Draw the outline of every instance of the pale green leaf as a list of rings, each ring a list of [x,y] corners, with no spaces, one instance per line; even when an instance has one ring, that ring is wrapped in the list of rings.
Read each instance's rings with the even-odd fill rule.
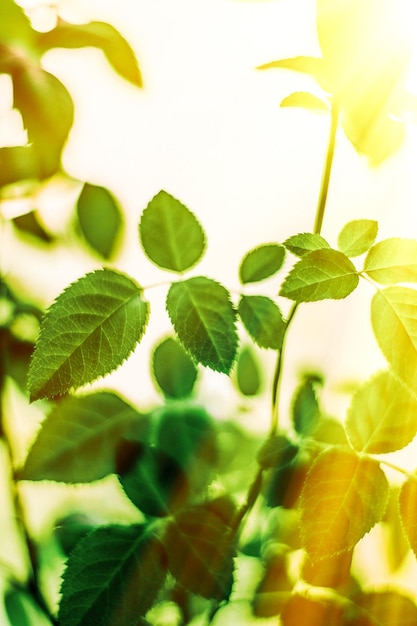
[[[80,228],[83,236],[92,249],[105,259],[111,258],[116,250],[121,234],[123,223],[123,217],[117,201],[114,197],[107,189],[103,187],[85,183],[77,202],[77,214]]]
[[[388,371],[379,373],[358,389],[353,397],[347,414],[346,431],[350,442],[356,450],[376,454],[392,452],[400,449],[407,445],[413,439],[417,432],[417,403],[404,386],[399,383]]]
[[[399,506],[401,522],[410,546],[415,556],[417,557],[417,476],[413,475],[408,478],[403,484],[399,496]]]
[[[351,550],[364,535],[383,517],[389,493],[388,482],[378,462],[341,449],[334,448],[326,450],[319,455],[308,473],[301,496],[300,504],[301,510],[301,533],[303,546],[313,562],[333,555]]]
[[[141,216],[139,227],[140,239],[145,252],[150,259],[158,266],[176,272],[182,272],[191,268],[200,260],[205,250],[205,235],[201,226],[192,212],[178,200],[166,192],[162,190],[151,200]]]
[[[368,250],[373,244],[376,238],[378,231],[378,223],[374,220],[362,219],[360,220],[354,220],[346,224],[339,233],[338,240],[338,246],[341,252],[350,257],[359,256]]]
[[[285,249],[282,245],[270,243],[262,245],[251,250],[244,257],[240,266],[239,271],[240,281],[244,284],[254,282],[261,281],[276,273],[282,266],[285,255]]]
[[[417,385],[417,291],[406,287],[389,287],[374,294],[371,305],[371,318],[373,330],[379,346],[386,359],[396,375],[411,389],[415,389]]]
[[[142,297],[142,288],[126,275],[107,269],[103,269],[89,273],[65,289],[50,308],[42,322],[40,332],[29,371],[29,390],[32,401],[45,397],[52,397],[65,394],[71,390],[91,382],[117,368],[131,353],[143,335],[148,320],[149,305]]]
[[[296,57],[272,61],[261,65],[257,67],[258,70],[275,69],[285,69],[299,72],[307,74],[313,77],[322,85],[326,84],[325,73],[325,66],[321,57],[299,56]]]
[[[152,605],[166,577],[165,557],[163,548],[157,539],[147,535],[145,525],[132,525],[130,526],[110,526],[98,528],[81,540],[69,557],[63,577],[61,589],[62,598],[60,604],[58,617],[60,626],[128,626],[132,626],[140,623],[140,616],[144,616]]]
[[[236,369],[236,378],[239,391],[246,396],[252,396],[256,395],[260,392],[262,384],[262,374],[257,360],[252,349],[248,346],[244,346],[239,353]]]
[[[168,337],[156,346],[152,356],[152,368],[155,381],[166,396],[173,398],[183,398],[188,396],[192,393],[197,376],[197,369],[195,364],[179,342],[172,337]]]
[[[359,280],[355,266],[344,254],[336,250],[324,248],[310,252],[303,256],[299,262],[292,269],[282,285],[280,295],[299,302],[307,302],[328,299],[343,299],[357,287]]]
[[[281,348],[286,325],[279,307],[269,298],[265,296],[242,296],[238,308],[238,312],[248,332],[256,343],[261,347],[279,350]]]
[[[170,287],[167,298],[167,309],[176,332],[183,345],[196,361],[217,371],[229,373],[236,356],[238,341],[236,329],[236,314],[228,292],[222,285],[206,277],[196,277],[187,280],[175,283]]]
[[[383,285],[390,285],[398,283],[417,282],[417,240],[398,238],[391,238],[379,242],[370,249],[366,257],[364,265],[364,270],[370,278]]]
[[[313,111],[324,111],[328,112],[329,108],[328,104],[322,99],[313,94],[306,92],[301,91],[293,93],[282,100],[280,104],[281,107],[298,107],[307,109]]]
[[[283,244],[290,252],[297,256],[301,257],[314,250],[320,250],[324,248],[331,248],[328,243],[321,235],[313,233],[302,233],[290,237]]]
[[[80,483],[98,480],[116,471],[116,453],[123,438],[128,436],[131,428],[140,429],[142,416],[130,405],[112,392],[99,392],[83,396],[66,397],[54,407],[43,423],[36,439],[29,453],[23,468],[18,474],[19,479],[28,480],[49,480]]]

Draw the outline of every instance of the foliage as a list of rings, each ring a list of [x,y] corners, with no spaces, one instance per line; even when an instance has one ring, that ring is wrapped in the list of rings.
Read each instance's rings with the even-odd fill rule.
[[[137,221],[137,242],[161,276],[172,333],[159,339],[150,356],[151,373],[160,398],[156,407],[137,407],[113,390],[98,390],[91,384],[123,365],[139,344],[153,315],[146,287],[111,265],[123,227],[123,210],[109,190],[84,181],[74,207],[74,235],[107,265],[91,271],[66,287],[44,314],[2,276],[0,284],[0,385],[4,410],[9,380],[14,380],[27,407],[35,401],[45,416],[22,464],[17,461],[4,423],[0,433],[12,467],[11,484],[29,563],[24,581],[11,574],[7,579],[4,606],[11,624],[51,623],[63,626],[136,626],[149,624],[159,607],[171,609],[171,624],[189,624],[203,615],[206,623],[219,623],[230,605],[245,601],[255,621],[279,615],[283,625],[394,626],[417,623],[416,599],[394,588],[369,589],[356,564],[362,540],[379,527],[392,531],[385,548],[396,553],[394,571],[411,555],[417,557],[417,475],[384,455],[404,449],[417,436],[417,289],[417,240],[394,238],[378,239],[378,222],[363,218],[346,223],[333,243],[320,236],[339,118],[357,150],[379,162],[396,150],[402,132],[388,116],[401,101],[403,72],[395,71],[384,101],[374,82],[396,50],[390,43],[370,84],[370,60],[364,49],[353,69],[357,90],[339,80],[352,53],[352,33],[368,24],[363,18],[368,10],[380,20],[388,17],[377,5],[317,0],[318,31],[323,57],[286,59],[265,65],[312,73],[330,97],[296,93],[282,103],[327,111],[332,123],[315,228],[283,240],[255,244],[240,260],[237,290],[197,271],[207,245],[207,236],[195,213],[164,189],[148,201]],[[30,181],[32,191],[62,171],[61,153],[72,122],[72,100],[62,83],[42,69],[41,56],[50,47],[97,46],[121,77],[141,87],[140,71],[130,46],[112,26],[96,22],[75,26],[58,19],[55,27],[45,34],[34,31],[26,14],[11,0],[3,0],[0,10],[0,71],[11,75],[16,106],[21,112],[30,145],[0,149],[2,197]],[[327,382],[317,371],[304,372],[294,390],[288,417],[280,413],[280,393],[287,342],[298,308],[307,303],[348,298],[361,283],[372,290],[370,317],[372,329],[388,365],[354,390],[345,416],[328,417],[323,397]],[[96,487],[107,480],[129,508],[132,518],[119,521],[92,516],[83,509],[50,523],[56,527],[47,540],[55,546],[54,559],[63,570],[62,581],[54,580],[59,599],[56,604],[45,595],[41,578],[46,540],[35,537],[25,514],[22,485],[45,482]],[[236,419],[218,420],[200,399],[201,372],[205,367],[229,378],[242,406],[262,397],[265,379],[260,350],[275,351],[276,364],[272,379],[271,425],[268,433],[246,433]],[[13,224],[49,244],[34,210],[28,219]],[[382,128],[369,123],[369,112],[377,96]],[[250,595],[242,581],[245,564],[252,582]],[[265,280],[274,281],[275,296],[268,295]],[[335,38],[342,41],[336,53],[332,43]],[[402,47],[396,64],[407,56]],[[393,470],[403,481],[392,480]]]

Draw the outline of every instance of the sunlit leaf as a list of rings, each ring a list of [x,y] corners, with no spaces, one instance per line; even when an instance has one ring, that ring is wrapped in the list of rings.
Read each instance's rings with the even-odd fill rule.
[[[71,554],[68,560],[61,588],[62,597],[58,614],[59,623],[63,626],[113,626],[130,626],[139,623],[139,618],[145,614],[152,605],[165,579],[166,573],[165,556],[161,544],[154,538],[147,535],[144,524],[129,526],[111,526],[98,528],[82,540]]]
[[[312,561],[314,561],[351,550],[356,544],[383,516],[387,502],[389,490],[388,482],[378,463],[374,460],[358,456],[352,452],[336,448],[323,451],[317,458],[308,474],[301,496],[300,504],[301,510],[301,533],[303,545]]]
[[[415,556],[417,557],[417,477],[414,475],[408,478],[402,485],[399,496],[399,506],[401,521],[410,546]]]
[[[269,298],[265,296],[244,296],[241,297],[238,308],[238,312],[241,319],[248,332],[253,339],[260,347],[278,350],[281,348],[286,325],[279,307]]]
[[[300,616],[302,616],[302,622],[303,626],[340,626],[343,622],[343,608],[340,604],[328,599],[316,599],[294,594],[289,599],[283,606],[280,616],[282,626],[300,626]]]
[[[229,597],[233,580],[235,545],[235,540],[228,523],[210,509],[210,505],[203,504],[187,508],[177,514],[168,525],[163,541],[167,553],[169,569],[178,582],[189,591],[209,599],[223,600]]]
[[[307,253],[295,265],[281,286],[280,295],[299,302],[306,302],[327,299],[339,299],[344,298],[348,295],[357,287],[359,280],[356,269],[350,260],[342,253],[336,250],[324,248]]]
[[[191,358],[180,344],[172,337],[168,337],[155,347],[152,357],[152,367],[155,380],[159,387],[166,396],[173,398],[184,398],[188,396],[192,393],[197,376],[197,368]]]
[[[142,87],[142,78],[135,54],[130,46],[122,36],[112,25],[101,22],[92,22],[85,24],[71,24],[59,18],[57,25],[54,29],[37,35],[37,47],[43,52],[56,47],[67,48],[94,47],[102,50],[113,69],[122,77],[137,86]]]
[[[29,387],[31,400],[66,394],[70,389],[79,387],[109,373],[117,367],[129,356],[142,336],[146,327],[149,311],[148,303],[142,299],[142,290],[132,279],[125,275],[108,269],[104,269],[87,274],[64,290],[51,307],[43,319],[39,337],[31,364],[29,375]]]
[[[308,92],[301,92],[303,91],[293,93],[282,100],[280,104],[281,107],[298,107],[307,109],[313,111],[329,111],[329,107],[327,103],[321,98],[320,98],[315,95]]]
[[[283,244],[287,249],[295,255],[301,257],[314,250],[320,250],[324,248],[331,248],[328,243],[321,235],[313,233],[302,233],[290,237]]]
[[[390,285],[402,282],[417,282],[417,240],[398,238],[390,238],[379,242],[370,249],[365,259],[364,270],[370,278],[383,285]]]
[[[205,250],[205,235],[201,226],[192,212],[178,200],[166,192],[162,190],[151,200],[141,216],[139,227],[140,239],[145,252],[150,259],[158,266],[175,272],[182,272],[191,268],[200,260]]]
[[[417,291],[404,287],[389,287],[374,294],[371,306],[371,318],[373,330],[379,346],[382,352],[395,373],[411,388],[415,390],[417,383]]]
[[[375,220],[363,219],[358,220],[354,220],[346,224],[339,233],[338,240],[338,246],[341,252],[350,257],[359,256],[368,250],[373,244],[376,238],[378,230],[378,224]]]
[[[271,243],[262,245],[249,251],[242,260],[239,270],[239,274],[240,280],[243,284],[248,283],[261,281],[276,273],[282,266],[285,255],[285,248],[278,244]]]
[[[0,40],[2,44],[7,43],[14,45],[18,43],[21,48],[29,47],[32,43],[34,38],[34,33],[30,25],[30,22],[23,9],[12,0],[2,0],[0,4]],[[2,67],[0,73],[6,71]]]
[[[356,450],[376,454],[391,452],[403,448],[413,439],[417,432],[417,403],[403,385],[398,382],[389,372],[381,372],[370,380],[357,391],[353,397],[347,414],[346,429],[349,440]]]
[[[36,439],[29,453],[24,466],[17,476],[24,480],[49,480],[71,482],[88,482],[97,480],[115,471],[116,450],[122,438],[128,434],[129,427],[136,425],[140,427],[141,415],[131,406],[115,394],[108,392],[100,392],[92,394],[65,398],[55,406],[43,423]]]
[[[239,391],[245,396],[256,396],[260,391],[262,383],[262,377],[259,365],[252,350],[249,346],[244,346],[239,353],[236,369],[236,378]]]
[[[77,214],[82,235],[93,250],[106,259],[111,258],[114,252],[121,234],[123,223],[123,219],[122,214],[117,202],[114,197],[107,189],[103,187],[85,183],[77,202]]]
[[[351,581],[350,570],[352,560],[353,550],[342,553],[333,555],[319,561],[311,561],[306,554],[301,573],[303,579],[311,585],[322,587],[327,587],[335,589],[343,589]]]
[[[371,616],[375,623],[379,626],[411,626],[417,622],[417,607],[411,598],[392,590],[377,592],[370,592],[361,595],[358,602],[359,606]]]
[[[235,324],[236,316],[228,291],[220,284],[206,277],[196,277],[188,280],[175,283],[170,287],[167,298],[167,309],[176,332],[183,345],[196,361],[217,371],[229,373],[236,356],[238,340]]]

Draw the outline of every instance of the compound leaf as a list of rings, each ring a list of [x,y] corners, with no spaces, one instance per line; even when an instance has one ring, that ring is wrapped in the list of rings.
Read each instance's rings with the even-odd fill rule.
[[[286,325],[279,307],[269,298],[265,296],[257,296],[242,296],[238,308],[238,312],[248,332],[256,343],[262,348],[281,349],[283,338]]]
[[[108,269],[104,269],[89,273],[65,289],[50,308],[42,322],[40,332],[29,371],[29,388],[32,401],[42,398],[63,395],[73,389],[91,382],[115,369],[129,356],[143,335],[148,320],[149,310],[148,303],[142,299],[142,290],[132,279],[125,275]]]
[[[376,238],[378,231],[378,224],[376,220],[362,219],[360,220],[354,220],[346,224],[339,233],[338,240],[338,247],[341,252],[350,257],[359,256],[368,250],[373,244]]]
[[[122,213],[114,197],[107,189],[103,187],[85,183],[77,202],[77,212],[80,229],[82,234],[86,241],[99,255],[105,259],[111,258],[114,252],[121,234],[123,223]]]
[[[281,245],[272,243],[262,245],[251,250],[247,253],[243,259],[239,269],[239,275],[241,283],[243,284],[261,281],[276,273],[282,266],[285,255],[285,248]]]
[[[417,403],[404,386],[399,383],[388,371],[380,373],[372,378],[356,392],[352,399],[347,415],[346,430],[349,441],[356,450],[376,454],[392,452],[402,448],[412,441],[417,432],[416,416],[417,412]]]
[[[238,342],[236,328],[236,314],[230,299],[228,291],[220,284],[206,277],[197,277],[172,284],[169,290],[167,298],[167,309],[176,332],[181,342],[196,361],[214,370],[228,374],[235,360]]]
[[[371,320],[374,333],[381,350],[393,370],[405,384],[414,390],[417,384],[417,291],[404,287],[389,287],[374,294],[371,305]]]
[[[136,425],[139,429],[142,416],[131,406],[114,393],[106,392],[100,392],[83,396],[67,397],[55,406],[45,420],[29,453],[23,468],[18,475],[19,479],[28,480],[46,480],[63,481],[69,483],[82,483],[98,480],[115,471],[115,462],[117,449],[124,436],[128,434],[130,427]]]
[[[376,460],[360,457],[355,453],[335,448],[324,451],[319,455],[308,473],[300,499],[301,515],[301,533],[303,545],[312,561],[318,560],[351,550],[356,544],[383,516],[387,502],[389,491],[388,481]]]
[[[147,534],[145,525],[119,526],[115,525],[95,529],[80,541],[69,557],[61,588],[62,597],[59,609],[59,623],[63,626],[129,626],[140,623],[140,619],[151,607],[166,577],[165,553],[160,542]]]
[[[356,269],[347,256],[336,250],[323,248],[306,254],[298,261],[284,281],[280,291],[280,295],[299,302],[307,302],[328,299],[343,299],[357,287],[359,280]]]
[[[184,398],[188,396],[192,393],[197,376],[197,369],[195,364],[179,342],[172,337],[168,337],[156,346],[152,358],[152,365],[154,378],[159,387],[166,396],[172,398]]]
[[[301,257],[314,250],[320,250],[324,248],[331,248],[328,243],[321,235],[313,233],[302,233],[290,237],[283,244],[290,252],[297,256]]]
[[[398,238],[391,238],[379,242],[370,249],[366,257],[364,265],[364,270],[370,278],[383,285],[390,285],[402,282],[417,282],[417,240]]]
[[[416,476],[411,476],[402,485],[399,496],[399,508],[401,520],[404,530],[410,546],[415,556],[417,557],[417,481]]]
[[[141,242],[147,256],[159,267],[180,273],[193,267],[201,258],[205,250],[205,235],[201,226],[192,212],[178,200],[166,192],[162,190],[151,200],[141,216],[139,228]]]

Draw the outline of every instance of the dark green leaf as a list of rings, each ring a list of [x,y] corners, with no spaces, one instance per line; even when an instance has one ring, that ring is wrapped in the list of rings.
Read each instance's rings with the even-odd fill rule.
[[[262,376],[259,365],[255,357],[252,349],[248,346],[244,346],[239,353],[236,370],[237,376],[237,382],[239,390],[244,396],[256,396],[260,391],[262,383]]]
[[[34,598],[33,594],[17,588],[11,588],[6,591],[4,598],[4,607],[8,617],[7,626],[32,626],[36,623],[36,626],[51,626],[51,622]]]
[[[357,287],[359,279],[356,269],[348,257],[336,250],[324,248],[310,252],[303,256],[299,262],[292,269],[282,285],[279,295],[287,297],[298,302],[307,302],[328,299],[343,299]]]
[[[56,47],[69,48],[94,47],[102,50],[113,69],[122,77],[137,86],[142,87],[142,78],[135,54],[129,44],[112,25],[102,22],[94,22],[78,25],[69,23],[60,18],[56,27],[50,31],[37,34],[37,46],[43,52]]]
[[[193,213],[179,201],[165,191],[160,191],[150,202],[142,214],[139,226],[141,242],[147,256],[158,266],[176,272],[182,272],[191,268],[201,259],[205,249],[205,235],[202,228]]]
[[[300,452],[296,453],[296,448],[293,444],[284,448],[279,462],[275,467],[268,471],[264,477],[263,492],[266,504],[270,507],[282,507],[286,509],[294,508],[297,504],[309,470],[311,466],[311,462],[308,456]]]
[[[283,467],[287,465],[294,459],[297,454],[299,449],[298,446],[291,442],[284,435],[277,435],[268,438],[262,446],[257,454],[257,460],[260,466],[264,468],[268,468]]]
[[[238,308],[238,312],[246,329],[256,343],[263,348],[269,348],[277,350],[281,348],[286,325],[279,307],[269,298],[265,296],[257,296],[242,296]]]
[[[290,237],[283,244],[287,249],[295,255],[301,257],[314,250],[328,249],[330,246],[326,240],[320,235],[313,233],[302,233]]]
[[[68,515],[63,518],[58,520],[54,526],[53,532],[64,555],[68,556],[80,541],[89,533],[100,525],[100,519],[93,517],[81,512],[76,512]]]
[[[169,290],[167,298],[167,309],[176,332],[183,345],[195,360],[210,368],[228,374],[236,357],[238,339],[235,325],[236,315],[227,290],[220,284],[206,277],[196,277],[185,281],[174,283]]]
[[[175,339],[170,337],[164,340],[155,348],[152,358],[152,367],[155,380],[160,388],[166,396],[173,398],[184,398],[188,396],[192,393],[197,376],[197,369],[193,361],[180,344]]]
[[[116,451],[122,439],[128,436],[131,428],[140,429],[142,416],[132,407],[115,394],[108,392],[100,392],[88,395],[64,398],[52,411],[45,420],[29,453],[24,466],[18,475],[21,480],[49,480],[80,483],[98,480],[115,471]]]
[[[341,252],[350,257],[354,257],[362,254],[368,250],[373,244],[376,238],[378,231],[378,224],[375,220],[362,219],[358,220],[354,220],[346,224],[339,233],[338,240],[338,246]]]
[[[306,376],[304,381],[297,390],[293,400],[292,411],[292,415],[294,426],[297,432],[308,437],[316,427],[320,418],[320,410],[316,394],[316,390],[318,382],[316,376]]]
[[[262,245],[248,252],[242,260],[239,271],[240,280],[242,284],[261,281],[276,273],[282,266],[285,255],[285,248],[278,244],[271,243]]]
[[[123,223],[123,218],[118,204],[114,197],[106,188],[85,183],[77,202],[77,213],[81,232],[88,244],[101,256],[106,259],[112,258],[121,235]]]
[[[126,275],[107,269],[89,273],[69,286],[57,299],[47,313],[42,323],[39,337],[31,364],[29,375],[29,388],[32,401],[41,398],[63,395],[73,388],[79,387],[93,381],[115,369],[129,356],[142,336],[146,327],[149,311],[148,303],[142,299],[142,289]]]
[[[21,232],[36,238],[39,241],[46,243],[51,243],[54,239],[45,229],[39,218],[37,211],[31,211],[27,213],[16,217],[12,220],[15,227]]]
[[[322,99],[308,92],[295,92],[282,100],[280,106],[283,107],[299,107],[314,111],[324,111],[328,112],[329,108],[328,104]]]
[[[61,626],[127,626],[136,626],[152,605],[165,579],[166,574],[165,555],[161,544],[154,538],[147,535],[144,524],[130,526],[112,526],[98,528],[81,540],[68,559],[61,589],[62,596],[58,618]]]

